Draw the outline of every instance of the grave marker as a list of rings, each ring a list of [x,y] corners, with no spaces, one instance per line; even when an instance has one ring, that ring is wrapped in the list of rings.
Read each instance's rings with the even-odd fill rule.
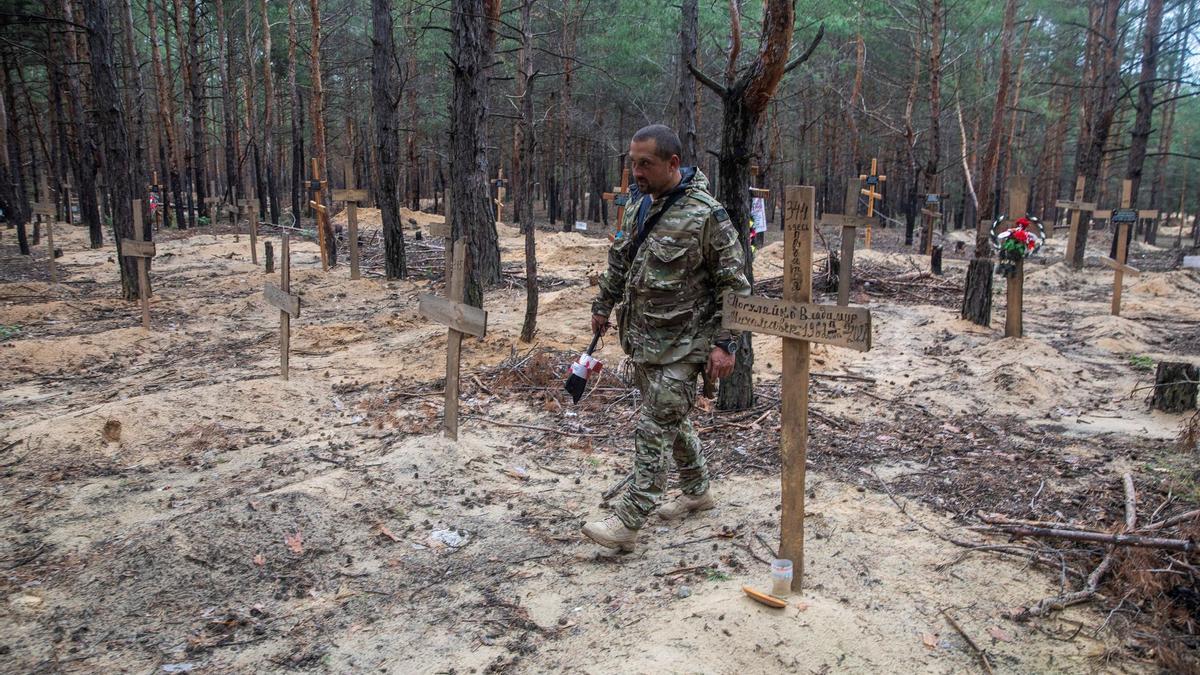
[[[300,317],[300,297],[290,292],[290,260],[289,233],[283,232],[281,242],[280,283],[278,287],[268,282],[264,286],[264,296],[268,303],[280,310],[280,375],[283,380],[289,380],[290,321],[292,317]]]
[[[921,213],[925,222],[925,234],[926,240],[925,251],[925,255],[933,257],[933,247],[934,232],[937,222],[943,218],[941,211],[941,199],[946,196],[940,193],[931,193],[925,195],[925,206],[921,209]]]
[[[46,226],[46,230],[49,254],[48,265],[49,276],[52,284],[58,281],[56,268],[55,249],[53,239],[54,224],[56,219],[56,207],[51,198],[46,178],[43,174],[39,182],[40,201],[32,204],[32,212],[39,220],[43,217],[47,218],[42,223]]]
[[[622,170],[621,185],[618,187],[614,187],[612,192],[606,192],[601,195],[603,199],[613,204],[617,207],[616,219],[615,222],[618,230],[621,226],[625,211],[629,201],[629,169],[624,166]]]
[[[1024,258],[1016,261],[1016,272],[1007,279],[1007,288],[1005,337],[1023,337],[1023,304]],[[1008,189],[1009,197],[1008,212],[1009,220],[1015,225],[1017,218],[1025,217],[1030,191],[1030,181],[1028,177],[1014,176],[1008,179]]]
[[[367,200],[367,191],[355,188],[356,182],[353,166],[353,161],[348,159],[345,163],[345,181],[347,188],[342,190],[332,190],[332,200],[346,202],[351,271],[350,276],[352,280],[360,279],[357,212],[358,202]]]
[[[444,417],[443,427],[445,435],[453,440],[458,440],[458,406],[461,346],[463,334],[482,338],[486,335],[487,311],[464,304],[467,241],[461,238],[452,247],[452,263],[447,271],[447,299],[431,294],[422,294],[419,298],[419,314],[425,318],[448,327]]]
[[[1056,201],[1056,208],[1065,209],[1070,213],[1069,219],[1069,230],[1066,253],[1066,260],[1070,265],[1074,257],[1076,236],[1079,228],[1082,213],[1096,213],[1096,203],[1083,202],[1086,179],[1082,175],[1077,177],[1073,199],[1069,201]]]
[[[882,194],[877,191],[876,187],[887,180],[887,175],[879,175],[877,169],[877,159],[872,157],[870,172],[869,174],[860,174],[859,180],[865,182],[866,188],[861,189],[861,194],[868,197],[867,211],[866,216],[873,219],[875,217],[874,210],[874,203],[876,199],[882,199]],[[869,250],[871,247],[872,233],[872,226],[868,225],[865,232],[865,248]]]
[[[149,295],[149,283],[146,259],[155,257],[156,249],[154,241],[144,241],[141,200],[132,200],[134,227],[134,239],[122,239],[120,253],[121,257],[135,257],[138,271],[139,294],[141,303],[143,328],[150,332]]]
[[[870,311],[863,308],[835,307],[812,304],[812,265],[815,206],[815,188],[808,186],[788,186],[785,191],[784,218],[785,242],[783,300],[777,300],[753,296],[743,297],[727,294],[723,300],[723,325],[727,328],[765,333],[783,337],[783,388],[781,417],[782,501],[780,558],[791,560],[793,565],[792,591],[801,590],[804,569],[803,542],[809,379],[809,361],[811,342],[839,345],[862,351],[870,350],[871,344]]]
[[[502,216],[506,195],[506,189],[508,182],[504,177],[504,172],[503,168],[498,168],[498,178],[492,182],[496,188],[497,196],[495,200],[496,208],[496,222],[502,222]]]
[[[841,249],[841,258],[839,267],[838,306],[847,306],[852,279],[853,254],[859,226],[868,230],[872,226],[873,219],[857,215],[859,187],[852,177],[847,183],[845,207],[847,214],[823,214],[822,223],[840,226],[842,230]]]
[[[318,159],[314,157],[311,161],[311,168],[312,178],[309,182],[309,190],[314,194],[308,205],[314,210],[317,234],[323,271],[328,271],[327,243],[325,239],[325,227],[328,217],[324,204],[323,193],[326,181],[320,179],[320,168]]]
[[[1126,264],[1130,231],[1132,225],[1136,224],[1139,215],[1137,210],[1131,207],[1132,199],[1132,181],[1125,179],[1122,183],[1121,208],[1116,210],[1112,211],[1111,220],[1118,230],[1117,241],[1116,260],[1108,257],[1102,257],[1102,262],[1114,270],[1114,284],[1111,308],[1111,314],[1116,317],[1120,314],[1123,279],[1125,273],[1136,275],[1141,274],[1139,270]]]
[[[257,250],[257,216],[259,209],[259,199],[243,199],[237,202],[242,211],[246,213],[248,224],[252,264],[258,265]]]

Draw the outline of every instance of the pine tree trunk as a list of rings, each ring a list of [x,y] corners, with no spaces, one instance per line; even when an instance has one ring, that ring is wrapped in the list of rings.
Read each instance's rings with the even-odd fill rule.
[[[100,248],[103,244],[102,222],[96,197],[96,185],[95,181],[97,162],[96,134],[93,125],[93,117],[83,113],[85,107],[81,85],[79,48],[75,29],[65,29],[60,39],[51,43],[59,49],[58,53],[64,68],[68,113],[74,127],[74,143],[70,155],[72,172],[76,180],[81,221],[88,227],[90,248]],[[71,23],[76,22],[71,0],[62,0],[60,17]]]
[[[310,0],[311,28],[311,63],[313,136],[314,152],[321,168],[322,178],[328,180],[329,174],[326,141],[325,125],[322,113],[324,101],[320,61],[321,37],[321,25],[319,0]],[[325,232],[326,249],[330,268],[337,265],[337,246],[333,231],[328,218],[318,217],[318,221]],[[327,208],[330,204],[330,190],[324,192]]]
[[[118,89],[114,59],[113,34],[107,0],[81,0],[90,54],[90,67],[95,95],[95,110],[104,144],[103,156],[113,218],[113,229],[119,255],[121,239],[133,237],[132,190],[129,168],[131,159],[127,141],[127,127]],[[139,298],[136,263],[133,258],[118,255],[120,275],[124,299],[133,300]]]
[[[226,27],[224,0],[216,0],[218,55],[218,69],[221,80],[221,96],[224,145],[223,156],[226,178],[225,201],[233,203],[240,195],[240,186],[236,156],[237,141],[235,136],[236,118],[234,96],[236,88],[231,77],[229,38]]]
[[[376,174],[377,185],[376,202],[381,214],[384,242],[385,274],[390,279],[407,277],[405,245],[398,201],[397,182],[398,154],[397,104],[400,98],[395,70],[395,48],[391,10],[391,0],[372,0],[373,31],[372,52],[372,91],[375,126],[375,142],[380,170]]]
[[[31,255],[27,232],[27,225],[30,215],[22,173],[23,163],[19,147],[20,131],[20,121],[15,102],[15,92],[8,71],[9,67],[6,58],[0,68],[0,210],[3,210],[8,226],[15,226],[18,240],[18,250],[21,255]]]
[[[532,343],[536,330],[539,299],[535,233],[536,229],[533,217],[533,161],[535,153],[533,90],[534,79],[533,58],[533,38],[531,14],[533,0],[523,0],[521,7],[521,48],[518,67],[518,77],[521,102],[521,117],[517,129],[517,141],[514,146],[517,153],[517,170],[514,176],[516,220],[524,234],[526,282],[526,306],[520,340]]]
[[[1143,47],[1140,77],[1137,90],[1136,111],[1135,119],[1131,133],[1126,178],[1132,182],[1132,198],[1135,205],[1139,202],[1138,198],[1148,144],[1152,131],[1151,124],[1155,106],[1154,101],[1159,50],[1159,37],[1163,16],[1163,0],[1148,0],[1143,30]]]
[[[488,71],[492,58],[492,40],[488,23],[489,12],[482,11],[485,3],[462,0],[452,0],[452,15],[453,95],[451,113],[451,239],[467,238],[468,243],[468,277],[465,289],[465,303],[482,308],[484,288],[500,281],[500,260],[497,234],[488,185],[489,176],[484,137],[488,111]]]
[[[289,34],[288,57],[288,81],[291,110],[290,119],[291,141],[291,194],[292,214],[298,220],[303,212],[305,164],[304,157],[303,122],[304,109],[297,80],[297,45],[298,39],[294,0],[287,0]]]
[[[260,0],[260,11],[262,19],[263,47],[263,62],[264,118],[263,143],[264,153],[266,157],[266,198],[269,202],[270,223],[279,223],[280,213],[278,176],[276,169],[274,146],[274,86],[272,72],[272,47],[270,21],[267,9],[267,0]]]
[[[698,0],[683,0],[680,33],[680,61],[677,118],[677,131],[683,146],[683,161],[685,165],[699,163],[696,121],[697,83],[688,69],[688,64],[696,65],[696,56],[698,48]]]

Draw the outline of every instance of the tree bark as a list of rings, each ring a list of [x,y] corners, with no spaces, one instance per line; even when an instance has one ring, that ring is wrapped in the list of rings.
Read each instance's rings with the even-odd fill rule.
[[[325,126],[323,114],[324,101],[320,61],[321,37],[321,25],[319,0],[310,0],[311,26],[311,64],[313,137],[314,151],[324,179],[328,180],[329,174],[327,156]],[[335,267],[337,263],[337,248],[333,230],[327,217],[323,218],[318,214],[318,223],[324,230],[329,267]],[[324,194],[327,208],[330,204],[330,190],[325,190]]]
[[[104,144],[103,156],[106,180],[110,198],[114,236],[117,247],[121,282],[124,299],[129,300],[139,299],[136,262],[132,257],[120,256],[122,239],[133,237],[132,188],[129,167],[131,159],[127,141],[127,128],[118,88],[114,58],[113,34],[109,16],[109,3],[105,0],[81,0],[90,54],[90,68],[95,95],[94,106]]]
[[[375,143],[380,170],[376,174],[377,188],[376,201],[381,213],[384,240],[385,274],[390,279],[407,277],[405,249],[397,192],[398,149],[397,108],[401,95],[397,86],[395,47],[391,9],[391,0],[372,0],[373,29],[372,52],[372,91],[376,138]]]
[[[4,213],[9,225],[15,226],[18,240],[18,248],[21,255],[31,255],[26,226],[31,216],[22,175],[22,162],[19,147],[20,123],[15,104],[14,90],[8,72],[7,57],[0,69],[0,208]]]
[[[227,32],[224,0],[216,0],[218,52],[218,68],[221,80],[221,96],[224,140],[223,155],[226,182],[225,201],[232,203],[240,196],[240,187],[239,174],[236,157],[237,142],[235,137],[236,119],[234,96],[236,89],[231,77],[229,39]]]
[[[79,48],[75,29],[69,28],[64,30],[61,39],[55,41],[64,68],[69,116],[74,126],[74,143],[71,155],[71,168],[76,180],[81,218],[89,230],[89,245],[94,249],[103,246],[103,234],[96,189],[96,171],[98,164],[98,151],[92,115],[84,115],[85,106],[81,85]],[[61,0],[61,17],[72,24],[76,21],[71,0]]]
[[[683,164],[699,164],[697,147],[696,110],[697,102],[696,81],[689,70],[689,65],[695,66],[698,47],[698,0],[683,0],[680,33],[680,66],[678,76],[677,131],[683,146]]]
[[[451,239],[467,238],[468,244],[468,271],[465,289],[465,303],[482,308],[484,287],[500,281],[500,260],[497,234],[488,184],[489,176],[484,137],[488,111],[488,70],[492,60],[492,40],[488,23],[491,4],[500,0],[473,1],[469,0],[453,0],[451,9],[453,88],[451,115]]]
[[[518,84],[521,101],[521,118],[517,127],[517,141],[514,146],[517,153],[517,170],[514,176],[516,218],[524,235],[526,282],[526,306],[520,340],[532,343],[536,330],[539,299],[535,233],[536,229],[533,217],[533,161],[535,154],[533,87],[535,76],[533,62],[533,36],[531,14],[533,0],[523,0],[521,7],[521,47],[518,66]]]
[[[1132,184],[1132,197],[1134,205],[1140,203],[1138,198],[1148,144],[1152,131],[1152,118],[1155,107],[1154,97],[1156,86],[1159,39],[1163,16],[1163,0],[1147,0],[1147,7],[1143,30],[1143,49],[1140,75],[1135,106],[1136,114],[1131,134],[1126,177]]]
[[[303,211],[305,164],[303,130],[303,108],[301,94],[297,81],[297,47],[298,39],[294,0],[287,0],[289,29],[288,64],[288,82],[291,107],[290,121],[291,135],[291,200],[293,217],[298,220]]]
[[[263,204],[264,210],[269,210],[270,222],[278,223],[280,218],[279,187],[275,160],[274,141],[274,87],[272,71],[272,46],[270,21],[267,9],[267,0],[260,0],[260,13],[262,18],[263,67],[264,113],[263,146],[266,159],[266,192],[264,196],[269,202],[269,209]]]

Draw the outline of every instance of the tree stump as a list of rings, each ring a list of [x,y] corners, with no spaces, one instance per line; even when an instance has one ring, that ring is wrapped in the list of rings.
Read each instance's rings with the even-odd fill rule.
[[[274,272],[274,250],[271,242],[268,240],[265,244],[265,272],[270,274]]]
[[[1150,401],[1151,408],[1170,413],[1176,413],[1196,409],[1198,388],[1200,384],[1200,368],[1188,363],[1178,362],[1160,362],[1157,367],[1155,385]]]
[[[933,247],[931,259],[931,271],[935,276],[943,276],[942,260],[943,250],[943,246],[937,245]]]
[[[961,308],[960,317],[981,326],[990,326],[992,300],[992,279],[995,264],[992,258],[977,258],[970,261],[966,277],[965,291]]]

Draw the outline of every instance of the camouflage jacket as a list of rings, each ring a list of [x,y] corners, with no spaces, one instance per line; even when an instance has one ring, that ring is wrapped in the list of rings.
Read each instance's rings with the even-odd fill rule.
[[[729,331],[721,328],[721,297],[728,291],[747,296],[751,290],[744,271],[744,256],[736,229],[721,204],[707,192],[707,178],[695,167],[684,167],[680,188],[685,192],[660,219],[631,261],[628,254],[641,224],[662,208],[669,198],[630,200],[618,235],[608,253],[608,268],[599,283],[599,294],[593,304],[593,313],[607,317],[618,303],[617,322],[622,348],[635,362],[662,365],[678,362],[705,363],[715,340],[736,337]]]

